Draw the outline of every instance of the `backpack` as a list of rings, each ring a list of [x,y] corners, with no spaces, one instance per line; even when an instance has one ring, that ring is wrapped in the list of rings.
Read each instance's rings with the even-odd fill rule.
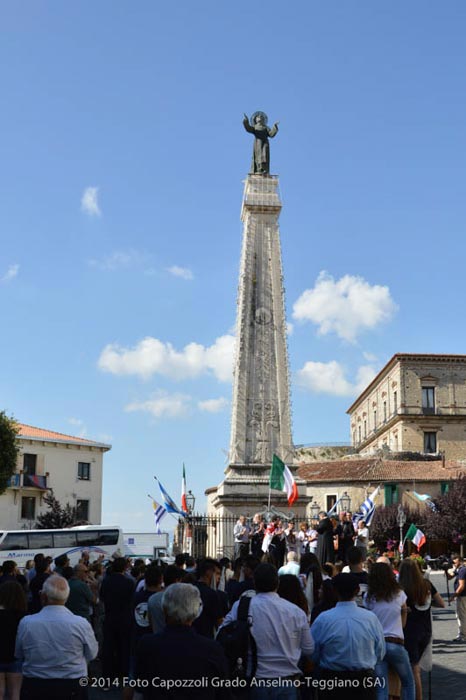
[[[229,677],[245,679],[254,676],[257,668],[257,648],[255,640],[251,633],[250,629],[252,625],[248,618],[251,600],[251,596],[243,595],[239,601],[237,615],[237,619],[231,622],[220,629],[217,635],[216,639],[223,648],[228,663]],[[251,651],[252,661],[252,668],[250,673],[247,673],[248,655],[249,650]]]

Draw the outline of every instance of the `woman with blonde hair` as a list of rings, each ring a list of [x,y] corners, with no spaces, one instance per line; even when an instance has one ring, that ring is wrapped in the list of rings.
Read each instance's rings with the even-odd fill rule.
[[[443,599],[430,581],[424,578],[417,562],[411,559],[404,559],[401,563],[399,571],[399,584],[406,594],[408,610],[407,621],[404,631],[405,647],[408,653],[414,676],[416,692],[416,700],[422,700],[422,689],[420,667],[420,659],[431,642],[432,632],[431,606],[440,607],[445,607]]]

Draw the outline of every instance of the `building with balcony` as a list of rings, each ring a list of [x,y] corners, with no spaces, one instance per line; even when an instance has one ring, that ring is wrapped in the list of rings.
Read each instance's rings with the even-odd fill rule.
[[[55,496],[63,506],[68,502],[78,508],[78,519],[87,521],[92,524],[99,524],[101,520],[103,461],[103,454],[111,449],[110,445],[18,423],[18,441],[20,448],[16,472],[12,477],[6,491],[0,495],[0,529],[31,529],[34,525],[38,514],[46,510],[43,498],[48,489],[52,489]]]
[[[399,354],[394,355],[348,410],[351,428],[351,445],[362,455],[369,455],[379,450],[395,452],[411,452],[442,455],[444,459],[466,459],[466,355]]]

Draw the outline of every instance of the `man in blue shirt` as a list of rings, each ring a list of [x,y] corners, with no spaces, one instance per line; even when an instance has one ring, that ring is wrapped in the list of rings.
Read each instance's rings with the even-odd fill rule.
[[[359,590],[357,578],[352,575],[342,573],[333,578],[332,582],[337,592],[339,600],[335,608],[320,614],[312,626],[312,635],[315,643],[314,660],[319,666],[319,700],[375,700],[377,679],[374,675],[375,664],[383,659],[386,651],[383,630],[379,621],[373,613],[357,606],[355,599]]]
[[[452,557],[454,568],[453,573],[449,577],[455,576],[454,587],[455,591],[453,597],[456,601],[456,614],[458,625],[458,635],[454,641],[459,642],[466,642],[466,567],[462,558],[459,554],[453,554]]]

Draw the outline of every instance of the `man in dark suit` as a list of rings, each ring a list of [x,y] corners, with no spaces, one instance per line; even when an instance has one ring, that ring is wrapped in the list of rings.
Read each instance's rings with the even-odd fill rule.
[[[198,588],[190,584],[174,583],[164,593],[162,605],[166,620],[166,626],[162,633],[144,635],[137,646],[135,664],[135,676],[139,683],[138,687],[145,700],[158,700],[175,697],[179,700],[198,698],[207,700],[227,697],[226,690],[218,687],[228,674],[227,663],[222,647],[215,641],[198,634],[191,625],[202,609],[201,597]]]

